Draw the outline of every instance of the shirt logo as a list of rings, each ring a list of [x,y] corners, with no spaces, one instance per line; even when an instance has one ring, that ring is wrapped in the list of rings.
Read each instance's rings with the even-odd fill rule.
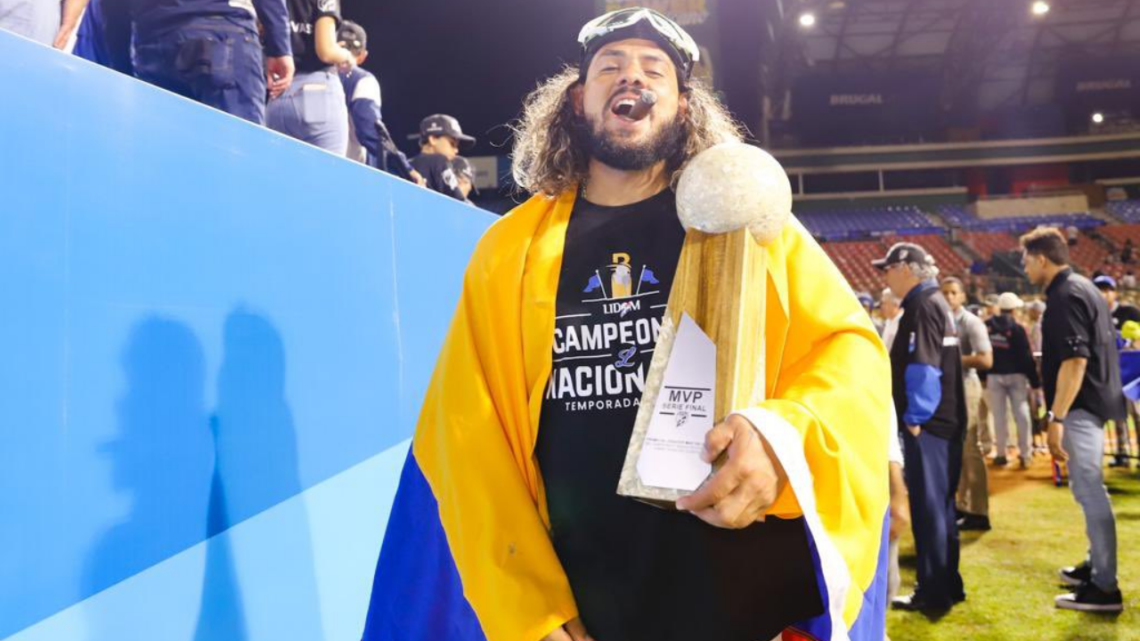
[[[634,268],[629,253],[618,252],[612,255],[612,263],[596,270],[589,279],[583,293],[596,295],[582,300],[586,303],[613,301],[621,301],[603,305],[603,314],[617,314],[623,317],[629,312],[641,309],[640,298],[661,293],[651,286],[660,284],[654,273],[647,265],[642,265],[638,268],[637,282],[634,284]],[[608,278],[603,278],[603,271],[608,272]]]

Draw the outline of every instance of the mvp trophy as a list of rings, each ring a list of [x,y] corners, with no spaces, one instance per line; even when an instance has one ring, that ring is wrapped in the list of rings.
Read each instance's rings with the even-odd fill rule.
[[[737,142],[714,146],[693,159],[681,176],[677,190],[677,210],[686,235],[665,314],[644,389],[617,493],[671,509],[677,499],[696,490],[712,472],[712,466],[699,459],[707,432],[733,410],[756,405],[765,396],[764,327],[767,290],[767,245],[779,236],[791,213],[792,197],[789,181],[779,162],[759,148]]]

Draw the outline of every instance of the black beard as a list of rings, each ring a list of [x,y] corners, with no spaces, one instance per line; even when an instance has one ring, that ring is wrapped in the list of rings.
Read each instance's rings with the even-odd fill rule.
[[[639,171],[647,169],[663,160],[667,161],[667,165],[675,165],[683,153],[687,142],[687,132],[679,115],[652,135],[649,139],[641,143],[627,143],[619,140],[603,131],[601,122],[592,127],[585,117],[576,117],[573,132],[576,145],[585,149],[592,158],[614,169],[625,171]]]

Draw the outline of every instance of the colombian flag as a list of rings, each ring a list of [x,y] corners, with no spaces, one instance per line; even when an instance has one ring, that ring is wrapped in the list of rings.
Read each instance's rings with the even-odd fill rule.
[[[554,200],[537,195],[493,225],[479,243],[465,276],[464,291],[427,392],[380,556],[364,636],[365,641],[537,641],[578,614],[573,594],[550,541],[542,481],[533,456],[543,395],[550,374],[556,298],[565,232],[576,194],[571,191]],[[804,517],[825,613],[809,621],[790,622],[784,639],[881,641],[885,614],[888,485],[887,440],[891,428],[889,359],[867,316],[837,269],[797,220],[769,248],[768,300],[765,338],[767,401],[739,411],[765,435],[788,475],[790,482],[768,514],[777,517]]]

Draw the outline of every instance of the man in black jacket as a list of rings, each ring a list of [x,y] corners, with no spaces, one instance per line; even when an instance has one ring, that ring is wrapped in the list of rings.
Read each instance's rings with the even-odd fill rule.
[[[956,522],[955,495],[959,481],[967,416],[958,333],[948,304],[939,289],[934,261],[921,246],[909,243],[895,243],[884,258],[871,263],[883,272],[887,285],[895,295],[901,297],[903,313],[890,351],[893,379],[893,396],[904,446],[905,466],[917,560],[917,584],[914,594],[894,598],[892,604],[896,609],[930,611],[946,610],[966,598],[959,568],[959,540]]]
[[[1000,295],[998,303],[1000,313],[986,322],[993,351],[993,365],[988,374],[986,393],[989,407],[993,413],[997,444],[997,455],[993,462],[997,467],[1009,464],[1006,454],[1009,441],[1008,418],[1011,411],[1017,429],[1018,451],[1021,469],[1027,469],[1032,461],[1032,430],[1028,401],[1030,388],[1037,389],[1040,385],[1027,333],[1014,317],[1014,311],[1023,306],[1023,301],[1014,293],[1006,292]]]

